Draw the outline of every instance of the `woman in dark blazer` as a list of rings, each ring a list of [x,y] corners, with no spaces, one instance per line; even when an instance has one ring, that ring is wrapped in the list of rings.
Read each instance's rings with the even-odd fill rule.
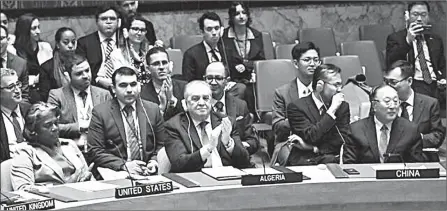
[[[245,92],[244,98],[247,102],[249,109],[252,113],[255,113],[254,88],[254,67],[253,62],[257,60],[265,60],[262,38],[262,33],[249,26],[252,21],[249,9],[243,2],[234,2],[228,10],[229,18],[229,27],[224,30],[223,38],[225,46],[230,76],[232,81],[245,84],[247,88]]]

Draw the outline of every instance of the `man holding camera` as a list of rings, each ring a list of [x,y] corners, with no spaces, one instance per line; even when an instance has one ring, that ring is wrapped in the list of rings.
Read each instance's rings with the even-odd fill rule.
[[[408,4],[408,9],[405,13],[406,29],[399,31],[388,36],[387,41],[386,55],[387,65],[389,66],[394,62],[398,60],[406,60],[415,66],[415,74],[412,86],[415,92],[427,95],[439,99],[441,103],[445,106],[446,64],[442,40],[438,35],[431,33],[431,25],[429,25],[429,15],[430,7],[428,2],[422,1],[414,2]]]

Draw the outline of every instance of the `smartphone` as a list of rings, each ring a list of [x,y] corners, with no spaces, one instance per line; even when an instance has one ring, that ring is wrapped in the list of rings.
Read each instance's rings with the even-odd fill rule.
[[[343,169],[343,171],[350,175],[358,175],[361,173],[356,170],[357,169],[351,168],[346,168],[348,169]]]
[[[424,29],[425,30],[431,29],[432,27],[432,25],[422,25],[422,26]]]

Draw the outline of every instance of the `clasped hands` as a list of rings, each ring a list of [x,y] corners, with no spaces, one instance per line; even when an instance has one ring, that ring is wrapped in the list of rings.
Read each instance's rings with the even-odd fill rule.
[[[148,176],[156,173],[158,168],[158,162],[154,160],[150,160],[147,164],[143,161],[137,160],[133,160],[125,163],[125,165],[131,175],[133,174],[145,176]]]

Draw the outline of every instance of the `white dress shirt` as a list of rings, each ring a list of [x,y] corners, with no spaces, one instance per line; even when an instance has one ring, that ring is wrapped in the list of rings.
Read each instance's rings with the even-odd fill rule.
[[[381,134],[381,129],[383,125],[383,123],[381,123],[374,115],[375,129],[377,140],[378,147],[379,149]],[[386,125],[388,129],[387,132],[387,138],[386,143],[387,141],[387,146],[388,148],[390,138],[390,134],[392,129],[392,122],[388,123]],[[381,160],[382,163],[385,161]],[[378,156],[381,157],[380,155]],[[378,152],[380,153],[380,151]]]
[[[223,104],[223,113],[227,114],[226,112],[225,97],[225,91],[221,99],[218,100],[213,98],[211,100],[211,104],[213,105],[213,109],[216,113],[217,111],[215,105],[218,102],[222,102]]]
[[[13,157],[14,154],[15,156],[16,151],[17,141],[17,137],[15,136],[15,132],[13,124],[12,110],[9,109],[1,105],[1,109],[5,126],[6,132],[7,134],[10,152],[10,156]],[[15,110],[14,110],[17,115],[17,119],[21,128],[22,132],[24,128],[24,119],[21,113],[19,105]]]
[[[413,117],[414,103],[414,91],[411,89],[410,88],[411,93],[407,100],[404,102],[407,102],[409,104],[406,108],[407,111],[409,115],[409,120],[412,121],[413,121]],[[399,116],[403,115],[402,114],[402,107],[400,106],[399,112]]]
[[[213,58],[213,54],[211,52],[212,49],[204,40],[203,43],[205,47],[205,49],[207,53],[209,61],[209,63],[215,62]],[[214,48],[214,50],[220,62],[221,60],[222,62],[222,57],[218,48],[216,48],[218,47]]]
[[[100,32],[98,31],[99,38],[101,46],[102,62],[98,72],[98,75],[103,76],[105,76],[105,72],[104,68],[106,59],[107,40],[106,42],[107,37]],[[116,33],[114,33],[111,37],[112,51],[116,49],[117,48],[116,43]]]
[[[417,42],[416,38],[413,42],[413,49],[415,57],[415,74],[414,79],[417,80],[423,80],[423,77],[419,60],[419,58],[417,57],[419,53],[418,52],[417,46]],[[425,37],[422,41],[423,50],[425,59],[430,73],[432,79],[435,80],[436,80],[436,76],[433,69],[432,63],[430,59],[429,51]]]
[[[212,151],[212,153],[208,156],[207,161],[204,166],[205,167],[222,167],[223,165],[219,154],[217,150],[217,147],[215,147]],[[208,137],[208,140],[211,141],[212,128],[210,115],[205,121],[209,122],[208,123],[205,127],[205,130]],[[201,144],[202,142],[202,146],[204,145],[201,134],[201,130],[202,130],[200,125],[201,121],[197,121],[194,119],[193,118],[193,122],[199,137]]]
[[[123,121],[126,137],[130,136],[129,135],[134,133],[131,128],[128,122],[127,121],[126,116],[127,114],[125,110],[124,112],[124,108],[126,105],[119,101],[117,102],[119,102],[121,114]],[[133,108],[132,115],[134,120],[136,136],[138,140],[138,142],[142,142],[141,141],[140,131],[138,119],[136,113],[136,102],[135,102],[131,105]],[[131,159],[130,144],[128,140],[126,140],[126,152],[128,156],[127,161],[132,161]]]
[[[307,86],[304,85],[299,79],[298,77],[296,80],[297,81],[298,97],[298,98],[302,98],[307,96],[311,94],[313,90],[312,87],[312,82]]]

